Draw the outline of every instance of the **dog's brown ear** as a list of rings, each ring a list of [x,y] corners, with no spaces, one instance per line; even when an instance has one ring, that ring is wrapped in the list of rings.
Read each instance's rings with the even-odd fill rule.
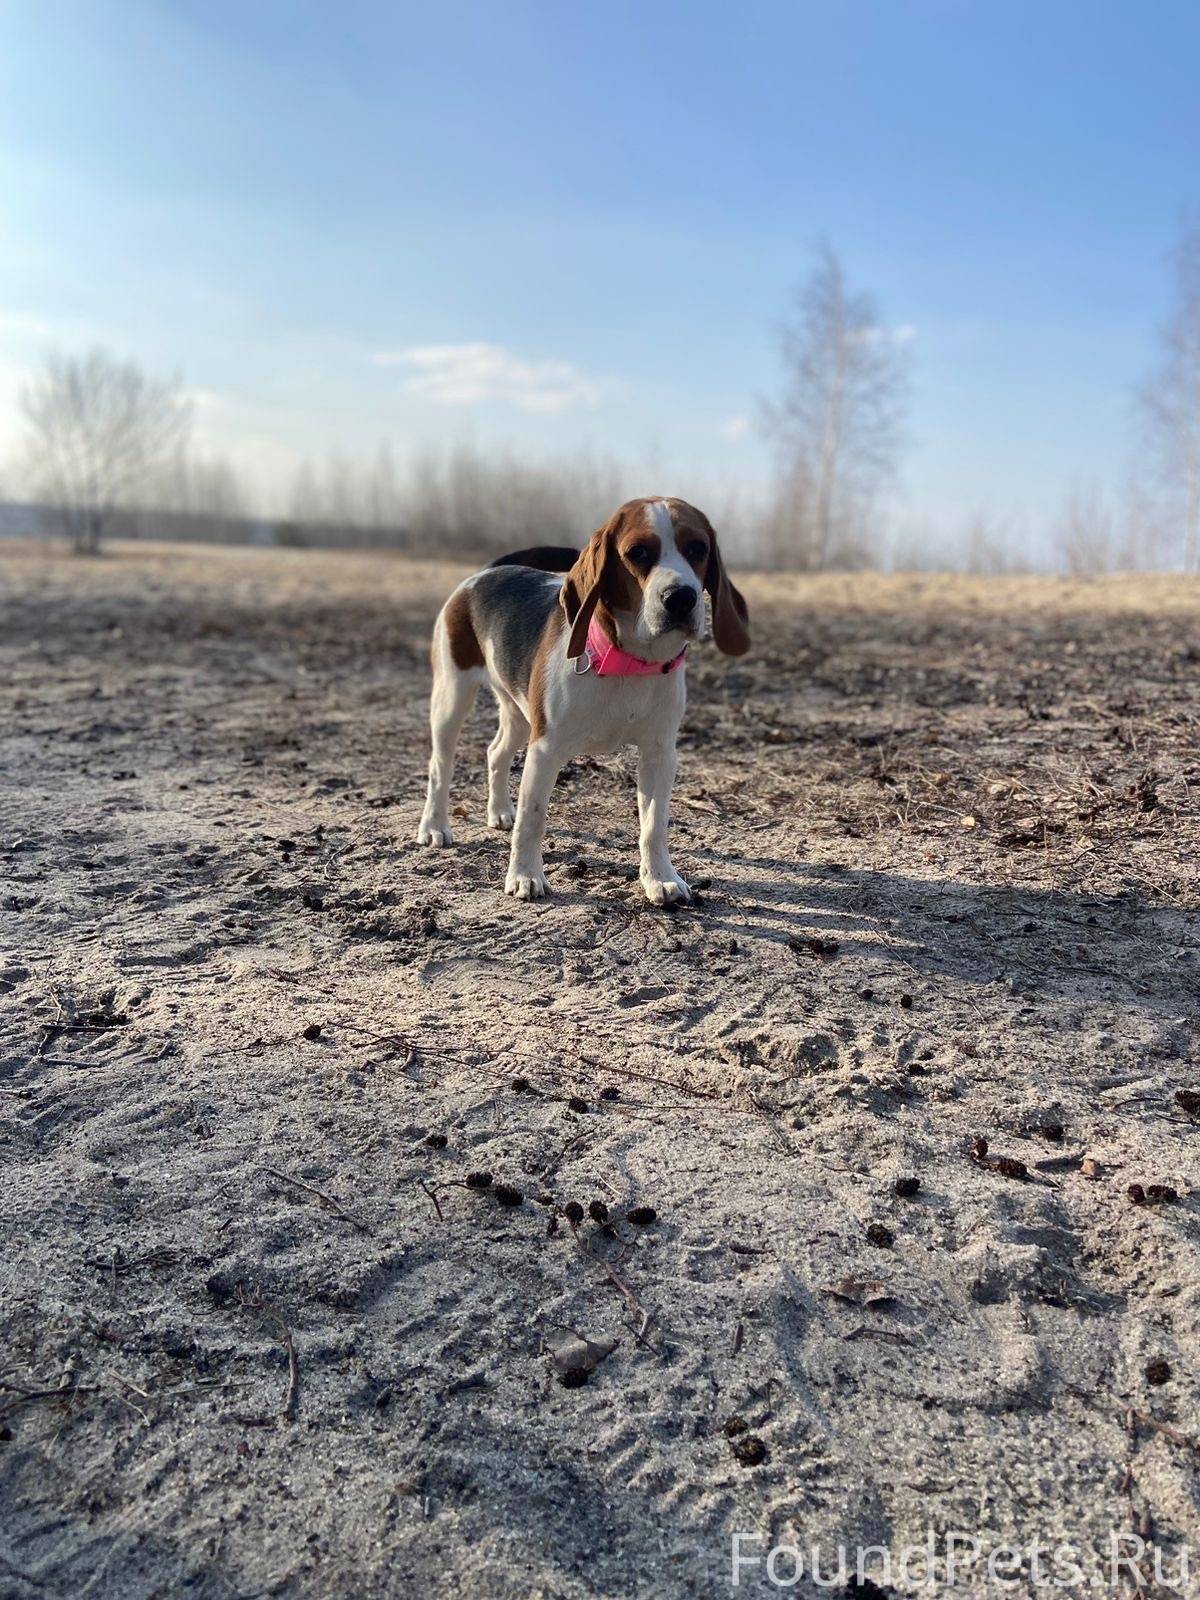
[[[566,576],[560,596],[560,602],[570,629],[566,654],[568,659],[576,659],[584,651],[589,623],[601,596],[601,589],[610,556],[612,536],[622,513],[618,513],[595,532]]]
[[[711,598],[713,634],[714,642],[723,653],[732,656],[740,656],[749,649],[750,641],[747,606],[743,596],[728,578],[715,532],[709,523],[709,530],[711,537],[709,557],[704,585]]]

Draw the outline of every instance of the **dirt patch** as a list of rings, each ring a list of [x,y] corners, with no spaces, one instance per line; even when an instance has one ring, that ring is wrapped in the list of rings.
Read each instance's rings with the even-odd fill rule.
[[[638,898],[632,760],[577,761],[555,789],[546,859],[554,898],[521,906],[501,895],[507,840],[484,828],[488,705],[467,726],[455,789],[457,848],[432,854],[411,843],[424,792],[428,625],[459,570],[385,556],[124,547],[94,564],[13,548],[0,567],[0,1095],[3,1359],[0,1380],[0,1590],[23,1595],[681,1595],[725,1593],[733,1529],[820,1547],[919,1544],[929,1528],[1107,1552],[1110,1533],[1139,1530],[1167,1553],[1199,1537],[1195,1160],[1197,1062],[1200,587],[1175,580],[748,579],[756,646],[745,662],[696,653],[673,826],[675,864],[701,890],[696,907],[664,915]]]

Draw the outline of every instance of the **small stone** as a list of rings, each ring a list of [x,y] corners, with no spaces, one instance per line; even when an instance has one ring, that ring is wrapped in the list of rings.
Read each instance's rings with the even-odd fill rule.
[[[872,1222],[866,1227],[866,1238],[873,1244],[881,1248],[891,1248],[894,1243],[894,1233],[882,1223]]]
[[[218,1304],[226,1304],[234,1298],[237,1292],[238,1284],[228,1273],[218,1272],[211,1275],[206,1281],[205,1288],[210,1297]]]
[[[1092,1157],[1085,1157],[1081,1163],[1080,1169],[1081,1175],[1087,1179],[1094,1181],[1100,1178],[1102,1170],[1100,1162]]]
[[[747,1432],[749,1427],[745,1419],[739,1415],[731,1415],[723,1425],[722,1430],[727,1437],[731,1439]]]
[[[996,1156],[988,1159],[987,1165],[993,1170],[1004,1176],[1019,1180],[1028,1179],[1028,1169],[1026,1163],[1017,1158],[1006,1156]]]
[[[764,1463],[768,1458],[768,1450],[763,1440],[757,1436],[749,1433],[738,1435],[730,1441],[731,1452],[739,1464],[745,1467],[752,1467]]]

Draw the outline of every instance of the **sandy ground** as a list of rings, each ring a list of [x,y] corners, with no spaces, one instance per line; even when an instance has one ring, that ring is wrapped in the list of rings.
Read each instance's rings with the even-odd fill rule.
[[[638,903],[631,760],[581,761],[562,776],[550,820],[551,900],[521,906],[501,895],[507,841],[482,825],[490,703],[468,724],[455,795],[460,845],[434,854],[412,844],[424,784],[427,627],[458,569],[379,556],[123,547],[94,563],[12,546],[0,552],[0,1592],[5,1596],[712,1596],[730,1593],[730,1532],[820,1548],[828,1578],[841,1545],[901,1548],[958,1530],[985,1545],[1072,1545],[1089,1579],[1115,1531],[1156,1541],[1167,1573],[1200,1530],[1196,1131],[1185,1091],[1197,1088],[1200,586],[1173,580],[749,579],[756,649],[736,664],[703,650],[692,664],[673,851],[700,904],[672,916]],[[582,1384],[556,1373],[551,1354],[597,1356],[571,1335],[616,1346]],[[994,1594],[980,1559],[951,1592]],[[740,1593],[776,1593],[762,1567],[743,1570]],[[569,1222],[570,1202],[614,1219]],[[1136,1592],[1130,1573],[1091,1591]]]

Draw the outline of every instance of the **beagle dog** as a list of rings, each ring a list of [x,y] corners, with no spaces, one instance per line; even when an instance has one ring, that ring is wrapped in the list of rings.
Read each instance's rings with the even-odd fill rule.
[[[541,898],[548,887],[541,855],[550,793],[565,761],[581,753],[605,753],[630,743],[637,746],[641,884],[650,902],[665,906],[690,901],[690,891],[671,863],[667,839],[670,797],[676,770],[675,739],[685,706],[686,647],[705,633],[704,592],[710,596],[713,640],[726,655],[742,655],[750,645],[746,602],[726,575],[715,531],[703,513],[680,499],[629,500],[593,535],[583,551],[544,549],[519,552],[466,579],[449,598],[436,621],[432,640],[431,755],[428,792],[416,840],[433,848],[452,844],[448,793],[460,730],[485,679],[499,702],[499,729],[488,750],[488,827],[513,831],[505,892],[523,900]],[[528,744],[515,814],[510,800],[509,779],[514,757]]]

